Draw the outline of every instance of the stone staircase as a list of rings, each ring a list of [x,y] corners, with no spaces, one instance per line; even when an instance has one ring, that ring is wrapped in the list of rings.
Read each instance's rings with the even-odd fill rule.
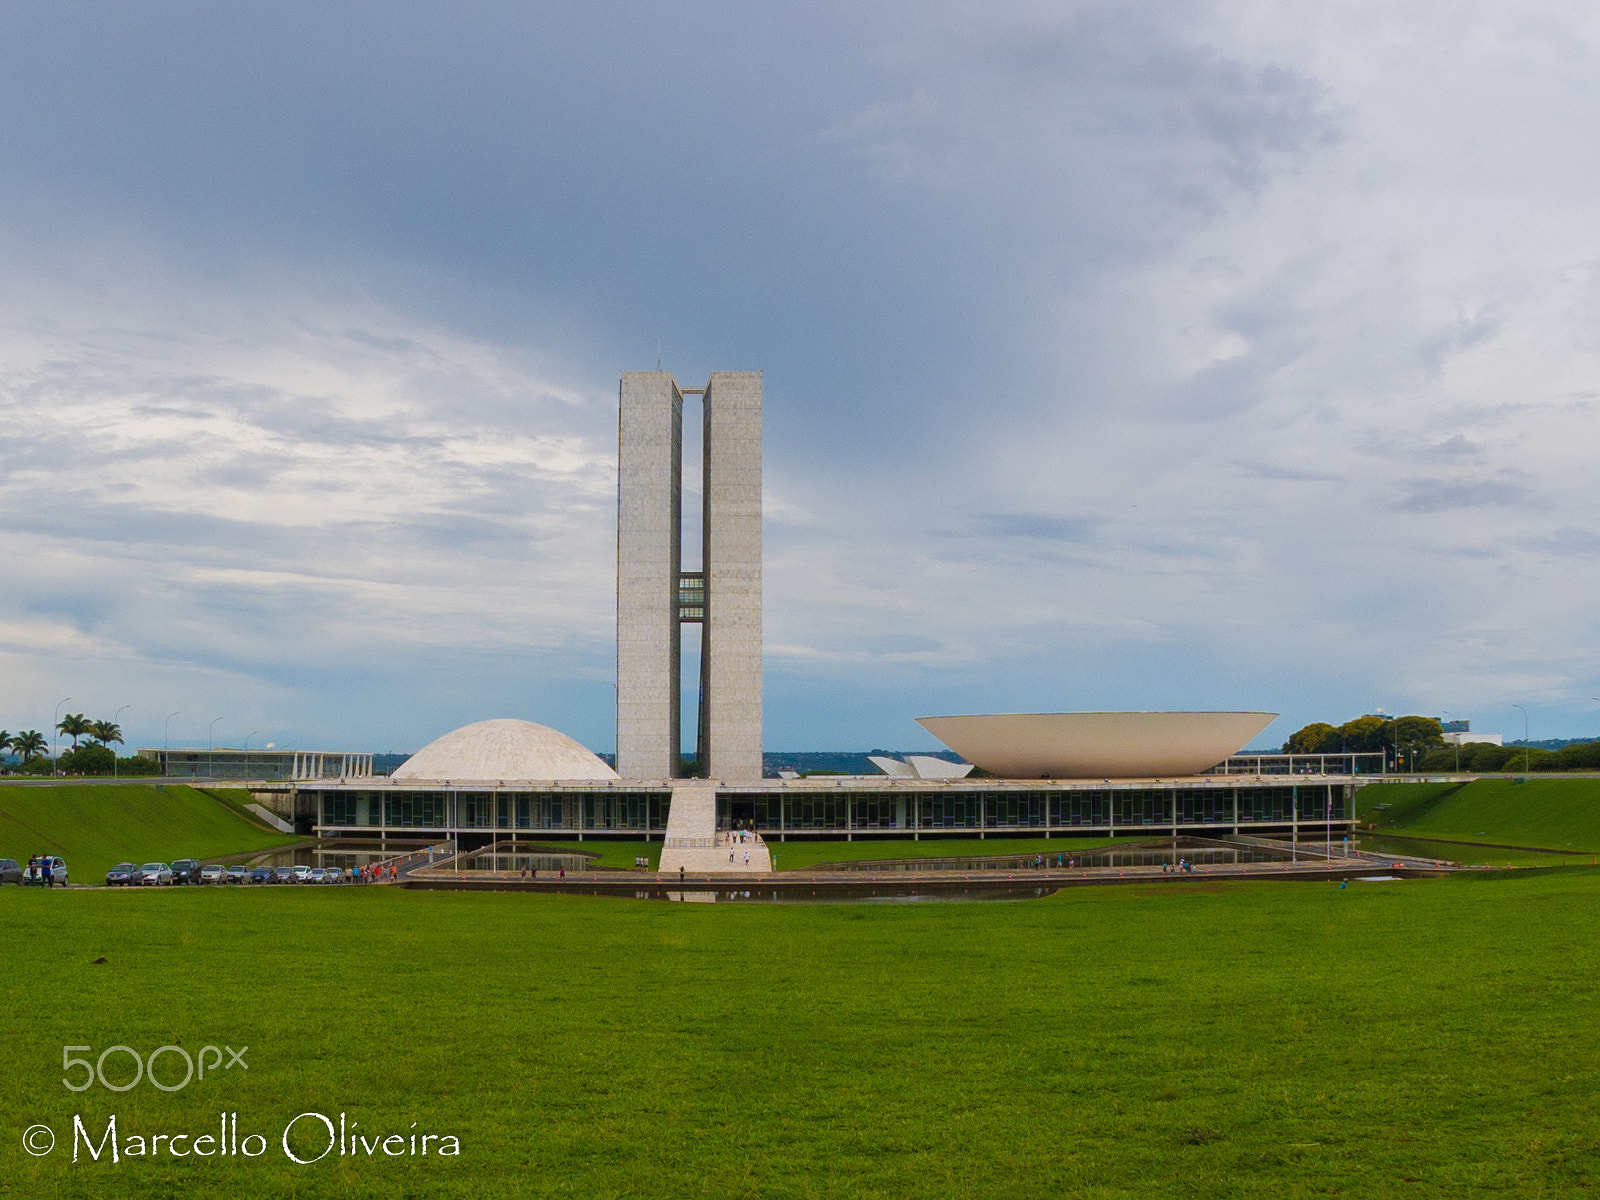
[[[681,869],[688,875],[766,873],[771,871],[770,854],[764,842],[754,835],[747,835],[747,841],[738,842],[735,835],[718,832],[716,828],[716,787],[706,784],[686,783],[673,788],[659,870],[663,875],[676,874]]]

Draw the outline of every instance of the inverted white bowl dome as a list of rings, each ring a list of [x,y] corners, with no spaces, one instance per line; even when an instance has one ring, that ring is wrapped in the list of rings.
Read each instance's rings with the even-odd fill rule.
[[[918,723],[963,757],[997,777],[1019,779],[1157,778],[1193,775],[1209,769],[1239,751],[1272,722],[1278,714],[1262,712],[1105,712],[1089,713],[1004,714],[918,718]]]
[[[616,773],[588,749],[559,731],[528,721],[513,719],[493,719],[460,727],[426,745],[392,773],[392,779],[412,781],[589,780],[618,779]]]

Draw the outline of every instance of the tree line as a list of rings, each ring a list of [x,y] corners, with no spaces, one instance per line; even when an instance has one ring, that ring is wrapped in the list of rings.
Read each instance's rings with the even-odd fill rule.
[[[119,758],[111,747],[124,743],[122,729],[112,720],[89,720],[86,715],[68,713],[56,724],[56,731],[72,740],[71,748],[52,760],[48,757],[49,740],[37,730],[24,730],[15,734],[0,728],[0,750],[9,750],[16,755],[20,773],[42,775],[58,773],[72,775],[150,775],[159,773],[161,767],[155,761],[136,757]]]
[[[1446,743],[1439,719],[1412,715],[1389,718],[1367,714],[1337,726],[1322,722],[1311,723],[1292,734],[1281,750],[1287,754],[1387,753],[1399,766],[1432,772],[1471,772],[1600,770],[1600,742],[1573,744],[1554,750],[1484,742]]]

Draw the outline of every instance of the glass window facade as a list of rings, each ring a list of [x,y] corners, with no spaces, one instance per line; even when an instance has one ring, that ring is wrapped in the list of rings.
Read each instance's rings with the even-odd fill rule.
[[[1225,826],[1350,820],[1350,787],[1342,783],[1273,784],[1266,786],[996,789],[901,789],[791,788],[718,793],[718,826],[753,824],[762,831],[1009,831]],[[321,826],[348,829],[387,827],[391,829],[649,833],[665,831],[671,798],[669,790],[600,790],[588,792],[348,790],[320,792],[318,812]]]

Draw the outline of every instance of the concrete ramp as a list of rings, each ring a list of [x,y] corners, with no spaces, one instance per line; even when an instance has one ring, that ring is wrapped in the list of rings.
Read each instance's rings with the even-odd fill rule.
[[[295,827],[260,804],[250,803],[246,807],[255,814],[264,822],[273,828],[284,833],[293,833]]]
[[[752,834],[740,843],[734,835],[717,833],[716,824],[716,787],[707,783],[687,782],[673,788],[659,870],[664,874],[682,871],[702,875],[721,873],[765,873],[771,871],[770,855],[765,844]]]

